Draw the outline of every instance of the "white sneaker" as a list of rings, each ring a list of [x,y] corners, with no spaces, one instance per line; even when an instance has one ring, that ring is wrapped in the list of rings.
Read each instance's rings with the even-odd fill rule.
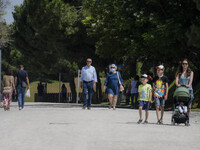
[[[23,108],[19,107],[19,111],[20,110]]]

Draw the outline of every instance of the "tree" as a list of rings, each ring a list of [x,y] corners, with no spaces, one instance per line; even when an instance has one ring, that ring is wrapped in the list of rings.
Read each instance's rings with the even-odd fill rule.
[[[96,52],[101,58],[104,57],[110,58],[127,64],[134,60],[141,61],[145,64],[144,71],[148,71],[148,68],[151,68],[152,64],[163,63],[169,66],[176,66],[178,61],[176,55],[180,58],[188,56],[191,50],[188,50],[186,33],[192,24],[199,21],[198,17],[200,13],[196,8],[195,3],[188,0],[184,1],[176,0],[137,0],[133,1],[125,0],[103,0],[99,1],[87,0],[85,7],[89,8],[92,14],[84,20],[86,23],[91,26],[90,34],[98,37],[98,41],[96,43]]]
[[[0,0],[0,44],[3,45],[7,42],[8,42],[8,34],[9,36],[8,32],[8,28],[3,18],[2,17],[5,13],[6,4],[7,6],[9,4],[8,1],[2,0]]]
[[[15,33],[14,33],[16,49],[17,47],[23,55],[23,60],[28,67],[29,65],[29,72],[33,72],[36,74],[56,74],[56,78],[59,72],[67,72],[69,75],[69,80],[73,96],[73,101],[75,101],[75,89],[74,78],[77,74],[78,66],[82,66],[82,62],[85,62],[86,58],[94,55],[94,47],[89,41],[87,37],[87,33],[85,28],[81,22],[84,15],[80,6],[81,2],[72,0],[68,1],[64,0],[42,0],[38,1],[30,0],[25,0],[23,4],[19,7],[15,7],[14,18],[14,27]]]
[[[200,43],[199,45],[200,39],[200,26],[199,19],[196,19],[192,24],[190,27],[190,31],[189,29],[186,34],[188,39],[188,42],[187,43],[190,48],[190,55],[189,55],[191,59],[191,60],[195,65],[198,69],[199,71],[200,69],[200,62],[199,57],[200,59],[200,53],[199,48],[200,50]],[[196,3],[197,9],[200,10],[200,1],[198,0],[194,0]],[[199,17],[197,16],[196,16],[197,18]]]
[[[20,53],[17,53],[20,51],[18,51],[13,47],[11,35],[13,30],[12,29],[12,25],[8,26],[2,16],[6,13],[5,10],[5,9],[9,4],[10,3],[6,0],[0,0],[0,43],[2,50],[2,74],[4,74],[6,70],[10,69],[15,70],[16,70],[15,63],[19,61],[19,57],[21,57]]]

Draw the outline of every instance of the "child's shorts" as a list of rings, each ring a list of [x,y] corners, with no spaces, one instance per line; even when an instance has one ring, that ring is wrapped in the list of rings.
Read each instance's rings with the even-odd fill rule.
[[[145,110],[149,110],[150,102],[148,101],[141,101],[140,99],[139,103],[139,107],[141,107]]]
[[[159,106],[164,107],[165,105],[165,99],[163,98],[159,98],[155,97],[155,106]]]

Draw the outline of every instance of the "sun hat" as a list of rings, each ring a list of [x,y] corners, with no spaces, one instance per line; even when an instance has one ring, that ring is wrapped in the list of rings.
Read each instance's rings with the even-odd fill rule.
[[[143,74],[142,76],[141,74],[141,78],[145,78],[148,79],[148,75],[147,74]]]
[[[162,65],[160,65],[155,68],[158,69],[164,70],[164,66]]]

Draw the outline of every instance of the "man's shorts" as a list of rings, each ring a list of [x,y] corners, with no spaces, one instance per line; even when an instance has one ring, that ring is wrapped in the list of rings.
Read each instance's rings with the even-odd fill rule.
[[[141,107],[145,110],[149,110],[150,102],[149,101],[145,101],[139,100],[139,107]]]
[[[160,98],[155,97],[155,106],[159,106],[164,107],[165,105],[165,101],[164,97]]]

